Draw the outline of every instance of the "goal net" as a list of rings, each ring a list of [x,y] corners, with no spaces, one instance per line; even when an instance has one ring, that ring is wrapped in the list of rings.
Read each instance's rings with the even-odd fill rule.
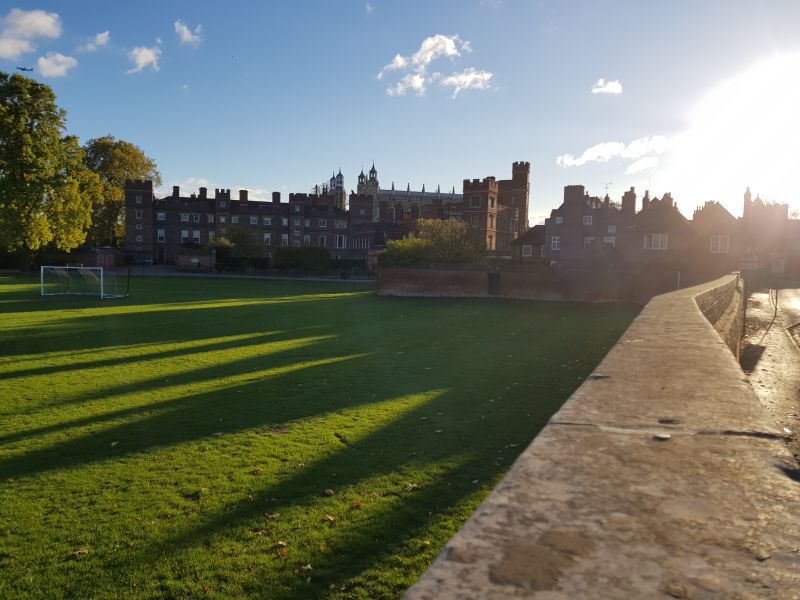
[[[91,295],[106,299],[111,298],[120,298],[128,295],[127,280],[119,283],[115,272],[105,271],[103,267],[62,266],[41,266],[40,279],[41,295]]]

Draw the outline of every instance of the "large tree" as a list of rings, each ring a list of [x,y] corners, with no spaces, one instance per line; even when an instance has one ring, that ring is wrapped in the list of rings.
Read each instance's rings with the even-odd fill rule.
[[[102,198],[93,207],[93,220],[90,237],[95,244],[104,245],[115,245],[124,238],[124,185],[126,179],[149,179],[158,187],[161,183],[161,177],[155,162],[144,153],[138,146],[110,135],[92,139],[84,145],[86,166],[98,175],[103,183],[104,190]]]
[[[91,203],[101,193],[100,180],[83,165],[83,153],[74,137],[63,137],[66,113],[57,106],[55,96],[51,88],[27,77],[0,72],[0,247],[10,252],[21,251],[25,256],[48,245],[68,251],[83,243],[91,217]]]

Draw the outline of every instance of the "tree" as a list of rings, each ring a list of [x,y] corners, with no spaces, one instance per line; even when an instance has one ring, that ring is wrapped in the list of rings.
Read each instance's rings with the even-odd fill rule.
[[[99,180],[87,171],[83,163],[83,154],[74,137],[63,137],[66,113],[56,105],[55,95],[50,87],[23,76],[0,72],[0,247],[10,252],[21,251],[25,257],[51,243],[57,248],[68,251],[83,243],[91,217],[91,203],[100,193]]]
[[[431,242],[430,259],[433,262],[460,263],[473,263],[478,262],[487,255],[485,243],[477,239],[466,222],[460,220],[450,219],[443,220],[437,219],[418,219],[417,224],[417,237]]]
[[[103,184],[103,196],[93,206],[93,220],[90,237],[93,243],[100,245],[117,245],[119,241],[124,239],[124,188],[125,180],[149,179],[158,187],[161,183],[161,177],[155,162],[134,144],[118,139],[111,135],[91,139],[84,145],[86,166],[99,176]]]
[[[231,244],[230,256],[237,258],[257,258],[264,256],[264,245],[259,239],[258,234],[254,231],[246,227],[234,225],[229,225],[226,230],[224,236]]]

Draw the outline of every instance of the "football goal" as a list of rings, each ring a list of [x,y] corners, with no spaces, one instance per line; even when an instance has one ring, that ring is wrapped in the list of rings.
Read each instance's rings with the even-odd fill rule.
[[[104,267],[63,266],[41,266],[40,279],[41,295],[91,295],[106,299],[127,297],[129,292],[129,282],[130,272],[125,276],[118,278],[115,272],[104,271]]]

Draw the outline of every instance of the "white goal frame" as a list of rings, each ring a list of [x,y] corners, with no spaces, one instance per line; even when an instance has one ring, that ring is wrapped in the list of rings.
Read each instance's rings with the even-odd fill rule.
[[[103,267],[66,266],[50,265],[44,265],[40,267],[40,292],[41,296],[61,295],[81,295],[98,296],[103,299],[121,298],[127,296],[127,293],[111,293],[106,291],[105,286],[106,281]],[[71,290],[68,285],[69,279],[64,274],[72,271],[77,271],[87,280],[87,273],[92,274],[99,283],[99,293],[95,291],[89,291]],[[45,270],[61,275],[64,279],[65,286],[62,291],[54,292],[45,290]]]

